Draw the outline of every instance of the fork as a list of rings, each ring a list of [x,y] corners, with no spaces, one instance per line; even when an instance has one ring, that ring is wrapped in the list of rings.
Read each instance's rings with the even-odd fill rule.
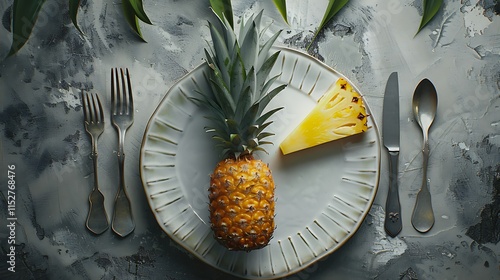
[[[114,212],[112,220],[112,228],[115,233],[124,238],[135,229],[135,225],[132,213],[131,204],[126,189],[124,169],[125,156],[124,149],[125,134],[128,128],[132,125],[133,121],[134,108],[129,71],[126,68],[126,80],[123,69],[119,70],[116,68],[111,70],[111,116],[112,122],[118,132],[119,144],[119,149],[117,154],[119,163],[120,177],[120,184],[115,199]]]
[[[102,193],[99,189],[98,180],[98,168],[97,161],[98,157],[97,144],[97,140],[104,130],[104,115],[101,103],[98,95],[85,93],[82,91],[82,96],[84,116],[84,121],[85,129],[91,137],[92,147],[92,151],[91,155],[93,160],[94,174],[94,186],[89,198],[89,205],[90,203],[89,211],[86,222],[86,227],[92,232],[96,234],[102,234],[109,226],[107,215],[104,205],[104,197]]]

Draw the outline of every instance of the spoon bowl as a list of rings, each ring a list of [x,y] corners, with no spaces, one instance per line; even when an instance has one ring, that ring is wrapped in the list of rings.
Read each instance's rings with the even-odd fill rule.
[[[437,92],[434,86],[431,81],[427,79],[423,79],[418,85],[414,93],[412,103],[413,110],[414,116],[421,128],[428,130],[432,124],[434,120],[436,114],[437,108]]]
[[[412,216],[412,224],[417,231],[422,232],[426,232],[430,230],[434,224],[435,220],[428,183],[427,174],[427,169],[429,154],[429,143],[428,139],[429,129],[434,121],[437,109],[437,104],[438,100],[437,96],[437,92],[431,81],[427,79],[423,79],[415,89],[412,102],[414,116],[422,130],[423,136],[423,147],[422,151],[423,155],[423,164],[422,168],[423,172],[422,179],[422,185],[420,191],[418,192],[415,207]]]

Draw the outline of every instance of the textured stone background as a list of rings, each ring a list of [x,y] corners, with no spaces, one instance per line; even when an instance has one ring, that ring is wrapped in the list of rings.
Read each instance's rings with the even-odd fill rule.
[[[82,1],[78,22],[86,35],[80,35],[70,22],[66,1],[47,0],[28,44],[17,54],[0,62],[0,134],[1,174],[6,174],[7,164],[16,164],[17,266],[15,275],[7,271],[6,261],[8,232],[3,224],[7,217],[5,175],[1,179],[0,279],[220,279],[227,276],[194,258],[161,231],[148,205],[141,185],[139,171],[139,151],[145,126],[155,107],[172,84],[202,62],[204,48],[209,37],[206,20],[213,19],[207,1],[143,1],[154,26],[141,25],[147,44],[135,38],[121,16],[120,1]],[[388,180],[388,162],[383,152],[380,186],[375,203],[363,225],[352,239],[335,253],[288,279],[488,279],[498,279],[500,272],[500,7],[499,1],[446,1],[440,13],[422,32],[414,37],[422,12],[422,1],[408,0],[356,0],[350,2],[320,35],[310,50],[311,54],[345,75],[360,88],[380,125],[383,93],[386,79],[392,71],[400,74],[402,146],[399,169],[400,191],[405,229],[395,238],[388,238],[383,229],[384,206]],[[83,227],[88,207],[87,197],[93,181],[89,139],[83,127],[80,91],[99,92],[109,104],[109,71],[110,67],[128,67],[133,75],[136,107],[136,120],[127,137],[127,180],[134,205],[137,227],[134,234],[124,239],[116,237],[110,230],[96,238]],[[410,102],[416,84],[424,77],[431,78],[439,91],[439,111],[431,132],[431,156],[429,174],[437,223],[427,235],[418,234],[409,223],[411,212],[421,178],[420,131],[412,116]],[[285,29],[278,41],[284,45],[304,51],[321,19],[326,0],[288,0],[290,26],[285,25],[270,1],[233,1],[236,17],[265,9],[264,18],[272,30]],[[118,176],[116,161],[116,135],[109,122],[99,144],[101,156],[99,164],[101,186],[106,197],[114,197]],[[7,54],[11,40],[9,13],[13,0],[0,2],[0,58]],[[106,209],[112,209],[112,199],[106,199]]]

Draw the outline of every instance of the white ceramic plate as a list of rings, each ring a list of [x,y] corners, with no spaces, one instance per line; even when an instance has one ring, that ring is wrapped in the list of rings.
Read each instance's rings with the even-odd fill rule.
[[[270,164],[276,184],[276,230],[273,238],[267,247],[249,252],[230,252],[214,240],[209,224],[208,193],[209,176],[219,159],[211,138],[204,130],[207,123],[204,112],[188,98],[196,95],[197,87],[204,89],[208,87],[204,77],[208,69],[206,65],[199,66],[176,83],[168,92],[152,116],[146,129],[141,149],[140,166],[143,185],[151,208],[159,224],[168,235],[194,255],[212,266],[231,274],[248,279],[271,279],[281,277],[297,272],[338,249],[356,232],[370,209],[378,188],[380,160],[379,135],[373,119],[369,117],[369,129],[365,133],[284,156],[280,153],[279,144],[313,107],[326,90],[342,75],[308,55],[287,48],[278,48],[281,53],[270,76],[282,73],[277,82],[289,85],[269,104],[268,108],[285,107],[274,116],[274,122],[268,129],[275,134],[273,141],[275,145],[266,147],[268,154],[262,153],[256,155]]]

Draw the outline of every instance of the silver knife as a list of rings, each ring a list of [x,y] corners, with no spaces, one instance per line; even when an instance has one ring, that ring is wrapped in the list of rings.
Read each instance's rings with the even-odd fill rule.
[[[385,91],[383,105],[383,123],[382,130],[383,144],[388,151],[390,160],[389,163],[389,189],[386,202],[386,213],[384,226],[386,231],[391,237],[395,237],[402,229],[401,212],[398,187],[398,161],[400,146],[400,127],[399,104],[399,91],[398,76],[397,72],[392,72],[388,79]]]

